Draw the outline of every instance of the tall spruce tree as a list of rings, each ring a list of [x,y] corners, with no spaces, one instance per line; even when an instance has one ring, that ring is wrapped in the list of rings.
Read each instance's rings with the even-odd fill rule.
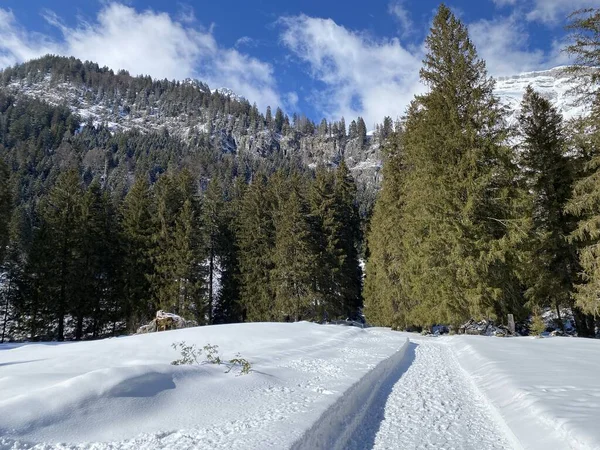
[[[42,221],[48,225],[48,238],[55,251],[55,257],[49,269],[53,272],[53,282],[48,294],[53,304],[52,308],[58,322],[56,336],[58,341],[64,340],[65,326],[65,318],[68,313],[73,313],[76,318],[83,306],[79,300],[78,291],[81,281],[78,268],[81,262],[81,255],[83,246],[82,223],[82,212],[83,194],[82,183],[77,170],[69,169],[58,177],[56,183],[50,192],[42,210]]]
[[[149,184],[145,176],[138,176],[122,203],[120,207],[120,217],[119,226],[123,260],[123,267],[121,273],[121,280],[123,292],[122,307],[127,329],[130,333],[140,324],[149,320],[155,312],[155,307],[152,303],[150,283],[153,270],[151,255],[153,226],[152,225],[152,201]]]
[[[213,315],[217,297],[217,292],[215,292],[215,287],[219,281],[219,261],[220,245],[223,227],[222,216],[224,208],[223,189],[217,179],[213,179],[209,183],[203,199],[202,210],[203,238],[203,243],[205,247],[208,258],[208,323],[213,324]]]
[[[429,88],[429,92],[416,97],[409,109],[402,138],[403,177],[398,197],[402,199],[400,214],[402,264],[398,268],[402,294],[409,299],[402,302],[410,305],[409,320],[415,324],[428,325],[441,322],[456,324],[470,317],[500,317],[506,312],[513,312],[520,302],[519,292],[508,257],[512,222],[512,208],[514,171],[510,149],[503,145],[506,135],[502,110],[493,94],[493,80],[487,76],[484,62],[479,59],[465,27],[445,5],[440,5],[426,43],[428,51],[420,73],[421,79]],[[371,234],[371,245],[378,236]]]
[[[600,10],[589,9],[576,12],[571,16],[572,21],[568,28],[572,33],[572,41],[567,50],[575,59],[576,64],[570,68],[578,84],[578,91],[584,101],[589,101],[592,113],[587,117],[578,119],[572,141],[579,156],[580,166],[578,172],[578,179],[574,185],[573,194],[565,210],[578,218],[577,226],[570,238],[578,245],[580,269],[580,279],[576,286],[574,297],[578,307],[591,316],[582,320],[580,334],[592,334],[594,327],[598,325],[600,318],[600,253],[597,246],[600,239],[600,151],[600,92],[598,88],[600,80],[600,40],[598,31],[600,27]]]
[[[241,301],[245,320],[250,321],[269,321],[276,320],[278,316],[275,310],[275,295],[272,282],[273,258],[273,249],[275,245],[275,230],[273,222],[273,200],[270,192],[267,188],[266,177],[260,174],[255,176],[245,192],[242,200],[240,214],[238,218],[238,230],[240,254]]]
[[[359,261],[359,245],[361,238],[361,222],[356,198],[357,194],[355,182],[346,163],[342,160],[335,174],[335,185],[334,190],[337,213],[337,225],[339,229],[339,237],[337,245],[338,288],[342,298],[345,317],[357,318],[358,311],[362,304],[362,272]]]
[[[12,196],[10,184],[9,172],[8,168],[2,159],[0,159],[0,264],[2,264],[9,238],[9,223],[11,216]]]
[[[365,265],[365,284],[364,291],[365,305],[364,312],[369,322],[378,325],[399,328],[406,328],[410,324],[408,315],[413,306],[405,292],[402,290],[403,282],[400,275],[405,253],[402,248],[402,179],[404,170],[402,164],[401,145],[401,135],[397,130],[389,138],[383,150],[384,159],[383,170],[383,183],[377,198],[367,234],[367,261]]]
[[[162,309],[182,315],[193,315],[203,323],[207,308],[201,298],[201,287],[203,280],[201,265],[203,258],[200,242],[199,206],[195,195],[194,178],[188,170],[183,170],[177,174],[171,173],[161,175],[155,187],[155,198],[156,206],[153,255],[154,267],[151,282],[156,302]]]
[[[532,238],[530,243],[532,252],[532,260],[527,265],[527,287],[526,296],[531,306],[555,306],[560,318],[560,307],[570,305],[574,279],[577,271],[576,251],[573,245],[566,239],[573,230],[573,217],[563,211],[571,193],[573,178],[571,161],[565,156],[566,147],[561,116],[549,101],[536,92],[529,85],[523,98],[519,120],[520,137],[522,141],[520,155],[520,162],[531,197]]]
[[[315,255],[313,236],[310,224],[308,220],[309,212],[308,203],[304,197],[302,181],[298,174],[293,174],[287,179],[276,176],[271,178],[272,187],[276,190],[276,206],[274,214],[275,242],[272,259],[273,263],[272,280],[275,297],[276,318],[297,321],[303,318],[314,318],[316,311],[316,301],[313,280]]]
[[[335,318],[340,317],[344,314],[343,303],[340,293],[339,287],[336,282],[340,231],[343,224],[338,221],[335,192],[335,173],[320,165],[316,171],[315,178],[310,187],[309,198],[316,254],[314,264],[320,268],[315,272],[314,289],[318,296],[318,304],[317,313],[320,318]]]
[[[237,233],[236,221],[241,213],[241,206],[246,186],[244,180],[238,176],[227,191],[227,201],[223,206],[223,210],[220,216],[221,222],[219,238],[220,285],[217,302],[215,308],[214,323],[231,323],[243,321],[240,295],[241,285],[239,237]]]

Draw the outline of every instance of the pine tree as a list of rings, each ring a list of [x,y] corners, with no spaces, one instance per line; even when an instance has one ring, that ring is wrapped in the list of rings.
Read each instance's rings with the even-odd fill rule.
[[[204,236],[203,240],[208,258],[208,323],[213,324],[213,314],[216,303],[217,295],[214,289],[219,280],[219,252],[223,226],[222,217],[224,207],[223,192],[219,182],[215,179],[210,181],[205,194],[202,208],[202,220]]]
[[[227,192],[227,201],[224,205],[221,217],[221,223],[219,239],[220,276],[220,289],[214,315],[214,323],[233,323],[243,321],[240,295],[241,285],[239,238],[236,225],[236,220],[241,214],[241,207],[246,185],[243,179],[238,177]]]
[[[576,286],[576,291],[574,295],[576,303],[584,312],[592,315],[596,318],[600,316],[600,300],[598,294],[600,290],[600,252],[597,245],[600,240],[600,184],[600,154],[597,149],[600,148],[600,108],[596,102],[593,109],[592,115],[583,122],[583,131],[585,138],[580,140],[585,152],[584,161],[586,161],[581,178],[575,182],[572,197],[566,205],[566,211],[578,218],[577,226],[570,237],[579,246],[579,261],[582,270],[580,282]]]
[[[273,124],[273,119],[272,115],[271,108],[270,106],[267,106],[265,117],[265,123],[267,128],[272,128]]]
[[[343,300],[344,311],[347,317],[356,318],[359,309],[362,305],[362,271],[360,267],[358,247],[361,239],[361,223],[356,198],[356,186],[353,178],[344,160],[342,160],[336,172],[334,193],[336,199],[335,204],[338,211],[337,223],[340,227],[338,264],[339,270],[339,290]]]
[[[466,28],[445,5],[440,5],[426,43],[428,51],[420,73],[422,81],[429,86],[429,93],[416,97],[409,109],[402,138],[402,161],[403,173],[400,192],[394,194],[401,199],[400,214],[401,263],[397,271],[404,305],[409,305],[409,321],[421,325],[440,323],[457,324],[470,317],[502,317],[505,312],[513,312],[520,302],[519,291],[508,256],[513,251],[510,232],[513,227],[514,168],[511,164],[511,151],[503,145],[506,135],[501,108],[493,94],[493,82],[487,75],[484,62],[478,58]],[[374,235],[371,231],[370,246],[376,240],[390,238]],[[383,298],[370,292],[373,298]]]
[[[24,270],[24,286],[21,300],[17,306],[17,310],[22,326],[26,327],[30,340],[47,339],[52,339],[49,327],[56,315],[56,303],[55,299],[56,291],[56,251],[49,225],[40,217],[36,222],[32,237],[32,241]]]
[[[275,128],[276,133],[281,133],[283,129],[284,121],[285,123],[283,111],[278,107],[276,110],[274,122]]]
[[[103,192],[98,182],[94,181],[88,188],[83,198],[81,222],[82,246],[80,253],[80,262],[77,269],[79,273],[78,294],[78,304],[74,310],[74,314],[77,319],[75,339],[81,339],[83,335],[83,319],[88,316],[91,320],[91,331],[93,337],[99,337],[104,326],[112,319],[114,333],[117,312],[122,313],[116,300],[122,295],[121,286],[118,279],[118,274],[121,269],[120,260],[118,249],[119,242],[115,232],[117,228],[116,215],[109,196],[107,192]]]
[[[393,131],[393,122],[391,118],[392,117],[386,116],[384,119],[381,130],[381,137],[382,141],[383,141],[389,137]]]
[[[290,319],[295,321],[315,316],[315,294],[313,288],[313,277],[315,256],[311,230],[308,220],[308,205],[303,196],[300,177],[294,173],[288,180],[284,180],[281,186],[274,186],[278,193],[274,215],[275,243],[272,259],[273,264],[272,275],[272,282],[274,286],[276,314],[277,319]],[[271,183],[281,182],[279,177],[271,177]]]
[[[55,257],[50,268],[54,281],[48,294],[52,302],[58,324],[56,335],[59,341],[64,340],[65,316],[71,311],[76,317],[83,306],[79,301],[77,289],[81,281],[78,270],[81,261],[82,237],[81,211],[83,199],[83,192],[79,175],[75,169],[70,169],[59,176],[55,185],[50,192],[47,200],[42,209],[42,221],[47,224],[49,234],[48,238],[55,251]]]
[[[526,295],[531,307],[555,306],[560,318],[560,306],[569,304],[577,267],[575,249],[566,239],[573,228],[573,218],[563,212],[565,205],[570,196],[572,183],[571,163],[565,155],[566,148],[561,116],[551,104],[529,86],[526,90],[521,106],[519,121],[520,135],[522,139],[520,165],[523,169],[528,189],[532,197],[531,213],[533,235],[531,240],[532,250],[532,259],[527,266],[529,270],[527,280],[528,287]]]
[[[319,318],[336,318],[344,315],[343,301],[340,294],[340,290],[336,278],[339,268],[338,266],[341,228],[345,225],[340,222],[336,206],[335,185],[335,174],[321,165],[316,171],[315,179],[311,184],[309,195],[313,230],[316,252],[314,265],[320,268],[315,273],[315,285],[314,289],[318,296],[319,307],[317,311]]]
[[[0,159],[0,264],[2,263],[8,241],[8,231],[10,218],[11,216],[12,196],[10,184],[9,171],[6,165],[2,159]]]
[[[241,209],[238,219],[238,230],[240,254],[240,261],[241,297],[245,320],[252,321],[271,321],[277,318],[275,307],[275,295],[271,278],[273,267],[273,249],[275,245],[275,232],[272,214],[273,202],[264,176],[257,175],[246,190],[242,200]]]
[[[600,75],[598,68],[600,61],[600,40],[598,31],[600,24],[600,9],[586,9],[573,13],[572,20],[568,28],[571,32],[571,43],[566,50],[575,60],[575,65],[569,68],[577,83],[577,90],[583,101],[589,101],[591,105],[591,113],[589,117],[580,119],[576,122],[572,145],[578,152],[581,167],[578,171],[578,179],[574,185],[572,197],[567,204],[566,211],[578,218],[577,226],[571,236],[572,241],[576,243],[578,247],[581,272],[574,296],[577,306],[590,315],[594,316],[595,320],[581,320],[582,324],[578,327],[581,334],[587,333],[592,334],[600,316],[600,302],[598,294],[600,290],[600,253],[597,248],[600,237],[600,188],[600,152],[600,93],[598,86]]]
[[[153,226],[151,209],[152,203],[149,185],[145,176],[138,176],[120,207],[120,239],[123,257],[122,281],[123,295],[123,314],[126,320],[128,330],[132,331],[140,324],[149,320],[156,313],[156,308],[151,301],[151,290],[150,281],[153,269],[151,255]]]
[[[402,180],[404,169],[402,164],[401,145],[401,136],[399,132],[395,132],[390,137],[383,151],[384,159],[383,170],[383,183],[376,201],[367,236],[367,252],[368,256],[365,268],[365,285],[364,289],[365,305],[364,311],[368,321],[375,325],[405,328],[410,324],[408,316],[414,305],[409,299],[403,287],[403,281],[400,275],[404,257],[402,227]]]
[[[573,12],[569,17],[570,21],[566,28],[570,33],[569,37],[570,44],[564,49],[574,62],[567,70],[576,82],[575,92],[579,97],[580,101],[591,103],[597,102],[600,91],[599,87],[600,79],[600,73],[598,69],[600,62],[600,9],[586,8]]]
[[[356,129],[357,135],[361,144],[361,145],[365,145],[367,141],[367,130],[366,125],[362,117],[358,117],[356,124]]]
[[[184,170],[176,175],[169,173],[160,177],[155,187],[156,212],[153,241],[154,242],[153,255],[154,268],[151,282],[156,304],[162,309],[182,315],[193,314],[202,321],[207,309],[201,300],[200,287],[202,277],[199,267],[203,260],[199,242],[200,236],[198,207],[196,199],[193,178],[189,171]]]

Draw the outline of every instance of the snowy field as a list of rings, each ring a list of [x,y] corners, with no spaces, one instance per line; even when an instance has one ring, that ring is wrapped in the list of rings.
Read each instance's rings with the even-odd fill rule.
[[[0,449],[266,449],[542,449],[600,449],[600,341],[571,338],[502,338],[463,336],[430,338],[378,328],[364,329],[342,326],[299,323],[295,324],[242,324],[205,327],[89,342],[0,345]],[[181,356],[170,344],[182,341],[202,347],[207,344],[218,345],[222,359],[231,359],[238,352],[252,363],[253,373],[236,376],[236,369],[226,374],[224,365],[174,366],[169,363]]]

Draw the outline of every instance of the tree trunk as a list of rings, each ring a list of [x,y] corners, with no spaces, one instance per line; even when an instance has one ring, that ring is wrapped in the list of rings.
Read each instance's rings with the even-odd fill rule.
[[[64,324],[65,314],[61,311],[58,316],[58,321],[57,340],[60,341],[64,341]]]
[[[559,323],[560,328],[563,333],[565,332],[564,324],[561,316],[560,307],[558,303],[555,304],[556,308],[557,316]]]
[[[8,315],[9,301],[11,293],[11,286],[12,284],[9,280],[7,291],[5,295],[6,295],[6,299],[4,307],[5,307],[4,312],[2,331],[1,337],[0,339],[0,343],[4,343],[6,332],[6,328],[8,319]]]
[[[82,337],[83,331],[83,314],[79,314],[77,318],[76,328],[75,335],[75,340],[79,341]]]
[[[214,246],[211,242],[209,261],[209,301],[208,307],[209,325],[213,323],[213,294],[214,296],[213,288],[213,284],[214,262]]]

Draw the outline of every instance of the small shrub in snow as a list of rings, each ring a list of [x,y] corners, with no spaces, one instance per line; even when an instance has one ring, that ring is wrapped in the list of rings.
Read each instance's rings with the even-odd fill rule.
[[[239,375],[244,375],[250,373],[251,369],[251,365],[246,359],[242,358],[240,354],[238,353],[235,358],[229,360],[230,366],[226,373],[229,373],[235,365],[237,365],[241,366],[240,372]]]
[[[216,364],[218,365],[225,364],[228,368],[225,373],[229,373],[234,367],[238,366],[240,367],[240,371],[239,375],[244,375],[251,372],[251,363],[242,357],[238,352],[235,357],[227,362],[222,361],[218,353],[218,346],[209,344],[205,345],[203,348],[206,354],[206,359],[200,362],[200,357],[202,353],[202,349],[198,349],[195,345],[188,345],[183,341],[181,342],[173,343],[172,346],[175,350],[179,350],[182,357],[171,362],[172,365],[187,365]]]
[[[179,349],[181,354],[181,358],[171,362],[172,365],[183,365],[200,364],[199,358],[202,352],[201,350],[194,345],[187,345],[184,341],[172,344],[172,348],[176,350]]]
[[[530,330],[532,335],[541,335],[546,329],[546,325],[543,319],[539,313],[537,313],[533,315],[530,326]]]
[[[221,364],[221,360],[218,354],[218,346],[216,345],[212,345],[208,344],[204,346],[204,350],[206,353],[206,358],[209,363],[217,364]]]

